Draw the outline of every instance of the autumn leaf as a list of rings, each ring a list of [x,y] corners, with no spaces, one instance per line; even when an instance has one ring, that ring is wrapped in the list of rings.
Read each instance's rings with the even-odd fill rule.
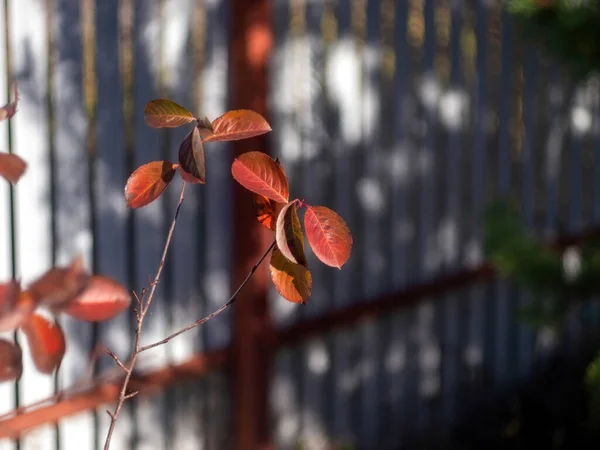
[[[27,292],[39,303],[47,306],[55,312],[58,312],[67,305],[86,288],[90,276],[85,270],[82,258],[78,257],[67,267],[56,267],[49,270],[38,279],[28,286]]]
[[[211,121],[205,116],[201,117],[203,118],[197,118],[198,125],[197,125],[200,135],[202,139],[206,139],[208,137],[213,135],[214,133],[213,127]]]
[[[125,188],[125,197],[127,204],[130,208],[139,208],[148,205],[159,197],[173,179],[178,166],[168,161],[154,161],[141,166],[132,173],[127,182]]]
[[[254,205],[257,218],[260,223],[271,231],[275,231],[277,218],[281,209],[284,205],[283,203],[279,203],[264,196],[259,194],[254,194]]]
[[[206,179],[205,158],[201,135],[198,127],[195,127],[186,137],[182,142],[179,149],[179,168],[182,178],[187,182],[196,184],[205,183]]]
[[[271,127],[263,117],[256,112],[249,110],[234,110],[228,112],[214,120],[212,123],[213,134],[208,136],[204,140],[205,142],[214,141],[231,141],[245,139],[264,134],[271,131]]]
[[[158,99],[149,102],[145,107],[144,112],[145,121],[150,127],[157,128],[175,128],[190,123],[195,120],[195,117],[184,107],[168,99]]]
[[[16,83],[13,83],[13,88],[14,100],[5,105],[0,108],[0,121],[12,118],[17,111],[17,107],[19,99],[18,87]]]
[[[20,347],[16,344],[4,339],[0,339],[0,382],[10,381],[14,380],[18,381],[21,377],[23,369],[22,362],[22,352]]]
[[[243,187],[257,194],[262,195],[277,202],[284,203],[288,203],[289,191],[287,178],[281,168],[274,160],[264,153],[257,151],[244,153],[235,159],[232,165],[232,175]]]
[[[86,288],[83,292],[70,302],[68,306],[64,309],[64,313],[81,320],[92,322],[102,322],[113,318],[128,308],[131,302],[131,296],[128,290],[116,281],[107,277],[99,275],[96,275],[91,277]]]
[[[312,283],[312,278],[310,272],[302,265],[293,263],[286,258],[276,246],[272,253],[270,263],[270,270],[271,278],[277,290],[282,297],[291,302],[305,304],[310,295]]]
[[[21,328],[27,339],[29,346],[32,359],[37,370],[45,374],[49,374],[59,367],[66,349],[66,344],[64,334],[59,324],[54,319],[48,319],[41,315],[33,313]]]
[[[353,242],[351,234],[346,224],[340,216],[330,209],[322,206],[309,206],[306,210],[304,218],[305,229],[308,241],[314,253],[323,263],[333,267],[341,268],[346,262],[350,255]]]
[[[4,178],[12,184],[16,184],[21,177],[24,173],[27,167],[26,163],[23,159],[18,156],[14,154],[4,153],[0,153],[0,176]]]
[[[22,291],[20,285],[17,281],[11,280],[10,282],[0,284],[0,332],[6,332],[15,330],[31,315],[37,306],[37,303],[29,294]]]
[[[276,238],[277,246],[284,256],[293,263],[300,264],[306,267],[307,264],[304,252],[304,239],[297,213],[296,199],[282,207],[277,220],[276,229]]]

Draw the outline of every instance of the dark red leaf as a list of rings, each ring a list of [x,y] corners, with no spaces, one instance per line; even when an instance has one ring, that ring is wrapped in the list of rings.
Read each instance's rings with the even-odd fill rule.
[[[353,242],[351,234],[346,224],[340,216],[330,209],[325,207],[319,206],[315,207],[309,206],[305,212],[304,221],[305,229],[308,241],[316,256],[324,263],[330,266],[340,268],[345,264],[350,255]]]
[[[259,114],[250,110],[236,110],[229,111],[212,122],[213,134],[208,136],[204,140],[205,142],[214,141],[227,141],[240,140],[264,134],[271,131],[271,128],[265,119]]]
[[[64,311],[67,314],[78,319],[93,322],[99,322],[108,320],[113,318],[127,309],[131,302],[131,295],[127,289],[117,282],[105,276],[96,275],[92,276],[85,290],[71,302]]]
[[[0,121],[12,118],[17,111],[17,106],[19,99],[19,94],[17,84],[13,82],[13,91],[14,97],[13,101],[1,107],[0,108]]]
[[[305,304],[310,295],[312,283],[312,278],[310,273],[304,266],[293,263],[284,256],[278,248],[275,248],[272,253],[270,264],[270,272],[272,280],[277,290],[283,298],[291,302]]]
[[[275,231],[277,218],[281,209],[285,205],[282,203],[278,203],[266,197],[259,194],[254,194],[254,202],[257,219],[260,223],[271,231]]]
[[[39,303],[47,306],[55,312],[58,312],[65,307],[86,288],[90,275],[86,272],[81,258],[76,258],[69,267],[56,267],[49,270],[42,276],[34,282],[28,287],[27,292]]]
[[[0,332],[5,332],[12,331],[20,327],[23,322],[31,315],[37,306],[37,302],[26,292],[22,292],[19,283],[13,280],[7,283],[0,284]]]
[[[22,352],[20,347],[16,344],[4,339],[0,339],[0,382],[11,381],[15,380],[18,381],[21,377],[23,368],[22,363]]]
[[[190,123],[195,120],[194,116],[184,107],[168,99],[158,99],[149,102],[144,109],[144,116],[147,124],[154,128],[175,128]]]
[[[34,364],[38,371],[48,374],[59,368],[66,349],[66,344],[63,331],[58,323],[54,320],[48,319],[38,314],[32,314],[21,328],[27,339]]]
[[[179,169],[183,179],[187,182],[197,184],[204,184],[206,180],[205,158],[201,135],[198,127],[195,127],[186,137],[182,142],[179,149]]]
[[[307,264],[304,252],[304,239],[297,213],[296,200],[294,200],[282,207],[277,220],[276,229],[276,238],[277,246],[284,256],[293,263],[300,264],[306,267]]]
[[[232,168],[232,175],[243,187],[255,193],[266,197],[280,203],[288,203],[289,191],[287,178],[282,170],[274,160],[264,153],[257,151],[253,151],[242,154],[233,161]]]
[[[21,177],[24,173],[27,167],[26,163],[23,159],[18,156],[14,154],[4,153],[0,153],[0,177],[4,178],[12,184],[16,184]]]
[[[141,166],[135,170],[129,178],[125,187],[125,196],[127,204],[130,208],[139,208],[148,205],[159,197],[173,179],[178,166],[168,161],[154,161]]]

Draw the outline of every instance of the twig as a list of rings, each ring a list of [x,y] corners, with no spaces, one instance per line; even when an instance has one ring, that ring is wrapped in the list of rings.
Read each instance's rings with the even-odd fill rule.
[[[132,356],[127,366],[125,366],[125,375],[117,403],[113,412],[109,414],[111,421],[104,446],[104,450],[109,450],[112,436],[119,414],[124,403],[128,396],[127,390],[140,350],[140,338],[144,319],[151,303],[163,269],[172,238],[179,213],[184,197],[186,182],[182,183],[181,193],[165,243],[159,266],[155,277],[147,297],[145,295],[146,291],[142,291],[142,296],[139,302],[139,308],[136,314],[137,321],[133,347]]]
[[[224,311],[234,303],[240,291],[247,283],[265,258],[275,245],[275,240],[269,247],[251,269],[249,273],[245,279],[225,304],[215,311],[207,316],[198,320],[184,328],[155,343],[144,346],[139,349],[139,353],[143,352],[167,343],[174,338],[212,319]]]

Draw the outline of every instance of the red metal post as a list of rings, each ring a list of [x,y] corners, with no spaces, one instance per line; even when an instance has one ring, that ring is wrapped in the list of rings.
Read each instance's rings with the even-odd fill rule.
[[[261,267],[242,291],[235,305],[234,334],[234,392],[235,448],[239,450],[255,450],[269,448],[269,384],[271,360],[272,329],[267,302],[267,274],[265,268]],[[231,30],[230,53],[231,109],[252,109],[269,119],[267,108],[268,76],[267,69],[272,46],[271,5],[270,0],[231,0]],[[233,284],[234,289],[241,284],[250,269],[270,244],[271,237],[256,219],[251,193],[236,184],[234,196],[234,218],[235,222]],[[234,144],[235,156],[250,150],[260,150],[268,153],[267,135],[248,140],[239,141]]]

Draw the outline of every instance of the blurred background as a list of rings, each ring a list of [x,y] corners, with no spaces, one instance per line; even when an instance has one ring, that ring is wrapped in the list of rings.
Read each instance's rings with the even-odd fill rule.
[[[335,209],[347,222],[355,239],[351,258],[341,271],[321,265],[307,247],[314,289],[306,307],[285,302],[267,282],[244,300],[266,303],[267,309],[238,307],[140,358],[140,397],[128,403],[113,438],[113,449],[459,449],[600,448],[600,360],[593,359],[598,350],[600,271],[600,119],[600,5],[594,0],[5,0],[0,3],[0,102],[7,103],[11,79],[17,80],[21,97],[16,117],[0,126],[0,150],[19,154],[30,166],[15,188],[0,182],[0,279],[16,277],[27,283],[55,264],[65,264],[82,253],[88,268],[140,291],[155,271],[180,190],[172,185],[158,202],[136,211],[126,209],[122,187],[137,166],[155,159],[176,159],[177,149],[187,130],[157,131],[144,124],[143,107],[151,99],[167,97],[212,120],[229,109],[254,108],[266,116],[274,130],[256,144],[280,159],[290,179],[292,195]],[[229,169],[238,144],[207,143],[207,185],[188,188],[164,275],[144,329],[144,343],[153,342],[220,307],[236,287],[234,273],[246,273],[264,249],[243,245],[257,227],[236,217],[238,201],[252,202],[250,193],[237,194]],[[130,313],[97,326],[61,317],[69,346],[57,376],[37,374],[25,348],[24,372],[20,382],[0,384],[0,435],[28,428],[19,440],[0,439],[1,450],[88,450],[102,447],[109,420],[103,395],[85,392],[15,414],[10,414],[84,378],[92,349],[102,344],[124,359],[130,350],[133,327]],[[240,341],[269,356],[259,364],[243,363]],[[110,370],[113,360],[101,358],[96,371]]]

